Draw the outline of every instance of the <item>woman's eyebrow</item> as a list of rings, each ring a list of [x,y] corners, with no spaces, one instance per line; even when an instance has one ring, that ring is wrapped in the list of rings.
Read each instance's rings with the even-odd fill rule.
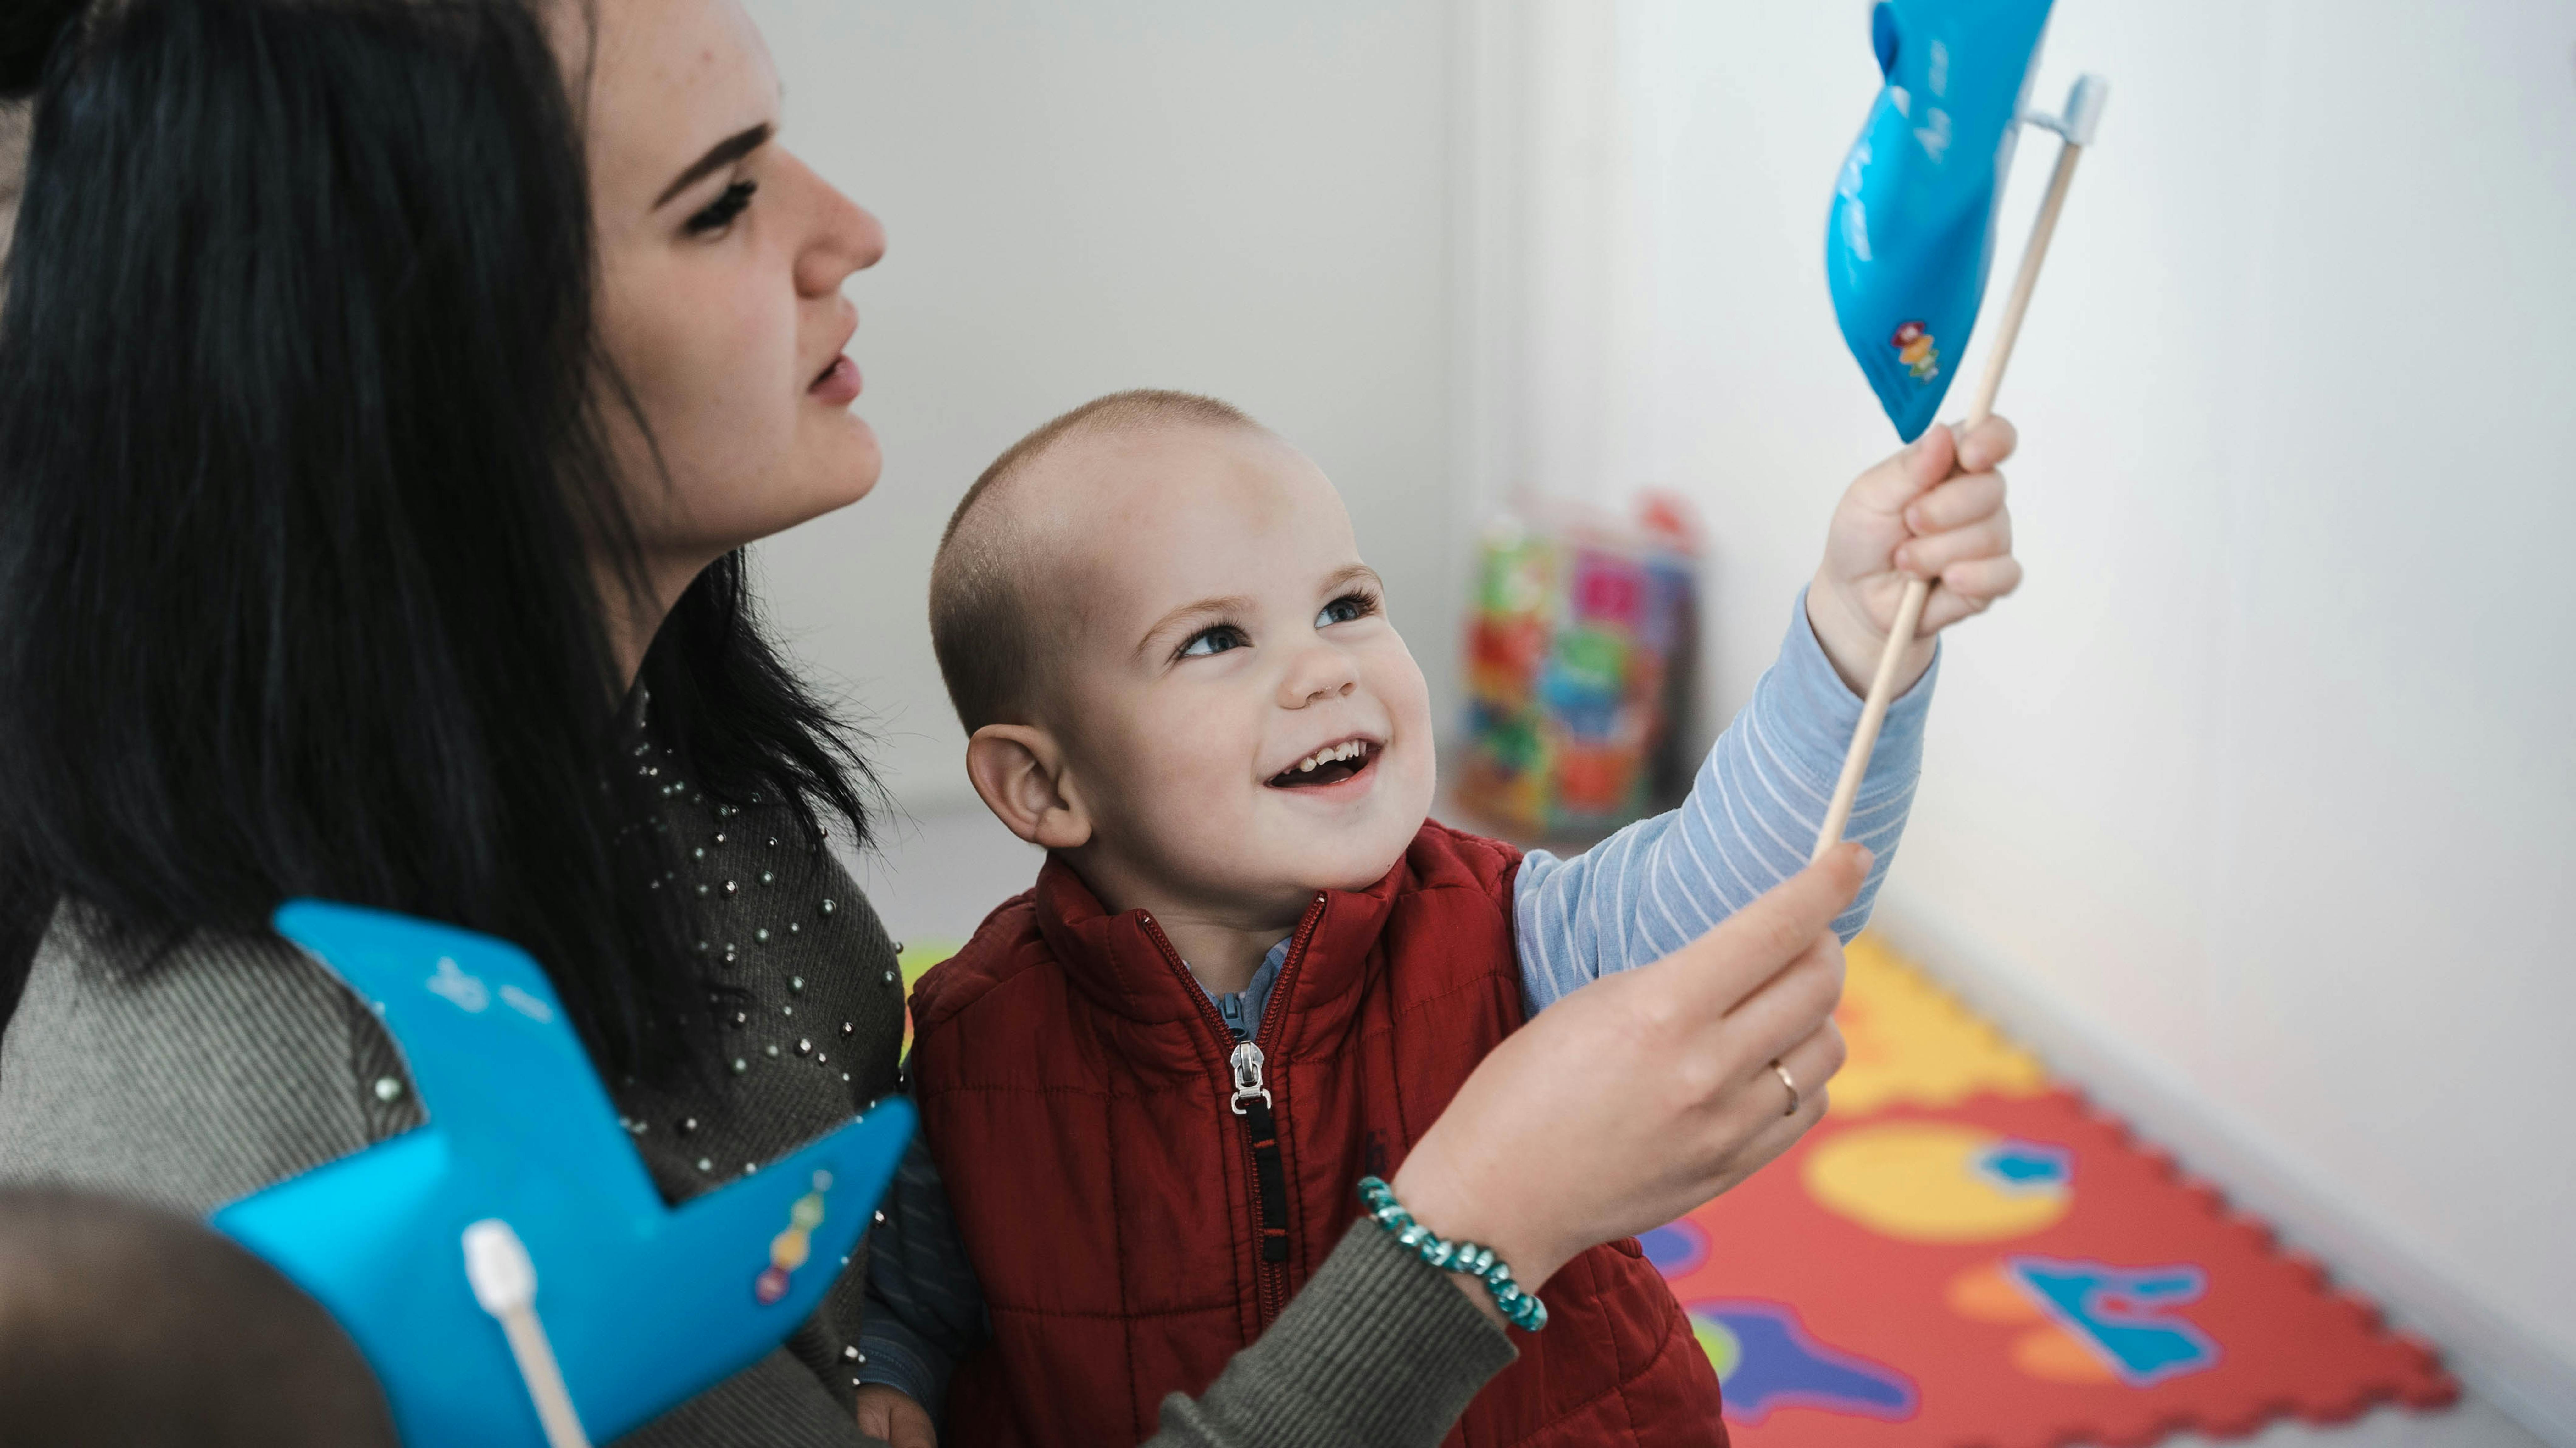
[[[700,180],[756,151],[774,136],[774,126],[768,122],[762,122],[720,141],[680,174],[653,203],[653,209],[657,210]]]

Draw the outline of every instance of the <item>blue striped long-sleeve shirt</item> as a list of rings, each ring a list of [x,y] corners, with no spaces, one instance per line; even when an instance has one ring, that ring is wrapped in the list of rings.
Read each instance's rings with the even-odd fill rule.
[[[1630,825],[1573,859],[1533,850],[1516,878],[1515,933],[1526,1007],[1533,1014],[1595,978],[1654,962],[1695,938],[1805,866],[1864,703],[1836,673],[1808,623],[1802,590],[1778,659],[1706,758],[1684,803],[1676,810]],[[1845,833],[1876,853],[1871,872],[1855,901],[1834,923],[1846,941],[1863,929],[1903,831],[1919,774],[1924,727],[1938,666],[1936,662],[1888,711]]]

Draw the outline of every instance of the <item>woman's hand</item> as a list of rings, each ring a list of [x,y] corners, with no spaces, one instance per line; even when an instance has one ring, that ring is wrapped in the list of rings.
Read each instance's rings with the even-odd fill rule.
[[[1490,1245],[1533,1290],[1575,1254],[1593,1245],[1665,1224],[1736,1184],[1784,1151],[1823,1114],[1827,1081],[1844,1063],[1844,1045],[1830,1018],[1841,992],[1844,958],[1829,923],[1857,896],[1872,858],[1865,846],[1847,842],[1693,942],[1653,965],[1599,980],[1563,998],[1485,1058],[1403,1164],[1391,1185],[1417,1220],[1442,1236]],[[1775,1070],[1776,1059],[1796,1082],[1797,1110]],[[1460,1276],[1472,1299],[1492,1310],[1481,1287]]]

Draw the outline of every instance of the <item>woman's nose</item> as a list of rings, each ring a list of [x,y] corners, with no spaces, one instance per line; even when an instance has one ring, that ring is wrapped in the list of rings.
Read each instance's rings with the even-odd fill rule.
[[[814,199],[808,233],[797,257],[796,278],[800,293],[810,296],[835,295],[849,275],[874,265],[883,257],[888,242],[881,221],[790,156],[790,161]]]

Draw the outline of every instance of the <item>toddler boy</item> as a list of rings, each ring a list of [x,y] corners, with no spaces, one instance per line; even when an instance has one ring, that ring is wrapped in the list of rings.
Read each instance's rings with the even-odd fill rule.
[[[1862,476],[1846,496],[1778,661],[1701,770],[1686,805],[1565,860],[1428,822],[1435,772],[1428,696],[1330,481],[1296,449],[1223,403],[1186,394],[1142,392],[1105,397],[1049,423],[996,460],[957,508],[933,568],[932,632],[980,796],[1008,828],[1051,852],[1032,891],[1006,903],[915,992],[914,1092],[990,1311],[992,1340],[961,1368],[949,1401],[956,1442],[1139,1442],[1166,1392],[1200,1390],[1273,1319],[1358,1213],[1357,1179],[1389,1175],[1480,1059],[1525,1018],[1593,978],[1660,959],[1801,867],[1823,813],[1889,618],[1910,571],[1941,577],[1927,631],[1981,608],[2018,582],[1998,475],[2011,429],[1994,422],[1967,439],[1962,477],[1946,430]],[[1467,1411],[1463,1441],[1481,1443],[1722,1442],[1716,1380],[1676,1302],[1631,1241],[1582,1253],[1543,1288],[1550,1322]],[[1851,825],[1886,868],[1911,799],[1933,659],[1928,633],[1912,650]],[[1848,937],[1865,920],[1875,881],[1838,925]]]

